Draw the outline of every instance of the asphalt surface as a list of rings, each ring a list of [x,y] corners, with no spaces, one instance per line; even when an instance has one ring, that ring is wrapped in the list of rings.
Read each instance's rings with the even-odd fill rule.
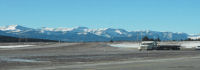
[[[200,57],[187,57],[183,58],[178,58],[164,59],[148,60],[131,61],[112,62],[104,63],[88,64],[77,65],[61,66],[57,66],[47,67],[31,69],[32,70],[199,70],[200,66],[199,63],[200,63],[199,61]],[[28,69],[30,69],[29,67]]]
[[[198,50],[185,50],[175,51],[171,50],[161,51],[138,51],[137,49],[129,48],[124,48],[110,47],[108,44],[110,43],[58,43],[38,44],[38,43],[33,45],[36,45],[31,47],[18,48],[4,49],[0,49],[0,70],[199,70],[200,64],[199,66],[200,60],[199,62],[200,56],[200,51]]]

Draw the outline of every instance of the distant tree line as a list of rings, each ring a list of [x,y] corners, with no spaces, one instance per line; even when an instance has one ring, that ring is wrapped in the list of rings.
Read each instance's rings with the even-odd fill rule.
[[[142,38],[142,41],[161,41],[160,38],[155,39],[151,39],[146,36]],[[193,39],[189,38],[185,40],[179,40],[180,41],[200,41],[200,39]],[[177,40],[173,40],[173,41],[177,41]]]
[[[41,39],[27,38],[19,38],[15,37],[5,36],[0,35],[0,42],[59,42],[54,40]]]
[[[183,41],[200,41],[200,39],[193,39],[189,38],[185,40]]]
[[[160,38],[154,39],[149,38],[146,36],[142,38],[142,41],[161,41]]]
[[[153,39],[149,38],[146,36],[145,35],[142,39],[142,41],[161,41],[160,38]],[[108,41],[112,43],[113,42],[115,42],[115,41],[111,39],[112,40]]]

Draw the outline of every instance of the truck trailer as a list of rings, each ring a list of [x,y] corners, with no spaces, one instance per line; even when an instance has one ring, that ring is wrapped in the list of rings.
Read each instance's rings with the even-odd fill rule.
[[[175,44],[169,44],[171,43],[167,44],[162,44],[155,41],[142,41],[139,48],[137,49],[142,50],[180,50],[180,47],[182,46]]]

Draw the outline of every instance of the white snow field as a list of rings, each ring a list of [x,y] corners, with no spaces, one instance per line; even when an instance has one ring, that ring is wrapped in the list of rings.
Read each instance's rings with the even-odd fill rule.
[[[186,48],[197,48],[195,47],[200,46],[200,41],[185,41],[181,42],[163,42],[159,44],[171,45],[169,44],[174,44],[181,45],[181,47]],[[126,42],[128,43],[123,42],[125,43],[112,44],[108,44],[112,47],[116,47],[125,48],[138,48],[140,45],[140,43],[134,42],[130,43],[132,42]]]
[[[35,46],[33,45],[10,45],[8,46],[0,46],[0,48],[15,48],[26,47]]]
[[[181,42],[181,46],[185,48],[197,48],[195,47],[200,46],[200,41],[184,41],[186,42]]]
[[[140,43],[121,43],[119,44],[110,44],[111,47],[115,47],[124,48],[138,48]]]

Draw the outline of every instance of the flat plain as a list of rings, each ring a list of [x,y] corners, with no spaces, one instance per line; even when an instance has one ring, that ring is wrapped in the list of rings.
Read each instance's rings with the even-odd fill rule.
[[[108,44],[112,44],[110,43],[103,42],[85,43],[56,43],[50,42],[52,43],[25,43],[26,44],[32,45],[34,45],[29,47],[13,48],[0,48],[0,70],[199,70],[200,66],[199,64],[200,62],[200,51],[192,49],[175,51],[173,50],[163,50],[157,51],[159,50],[147,51],[138,51],[138,50],[134,48],[130,48],[112,47]],[[25,45],[22,43],[1,43],[1,45]]]

